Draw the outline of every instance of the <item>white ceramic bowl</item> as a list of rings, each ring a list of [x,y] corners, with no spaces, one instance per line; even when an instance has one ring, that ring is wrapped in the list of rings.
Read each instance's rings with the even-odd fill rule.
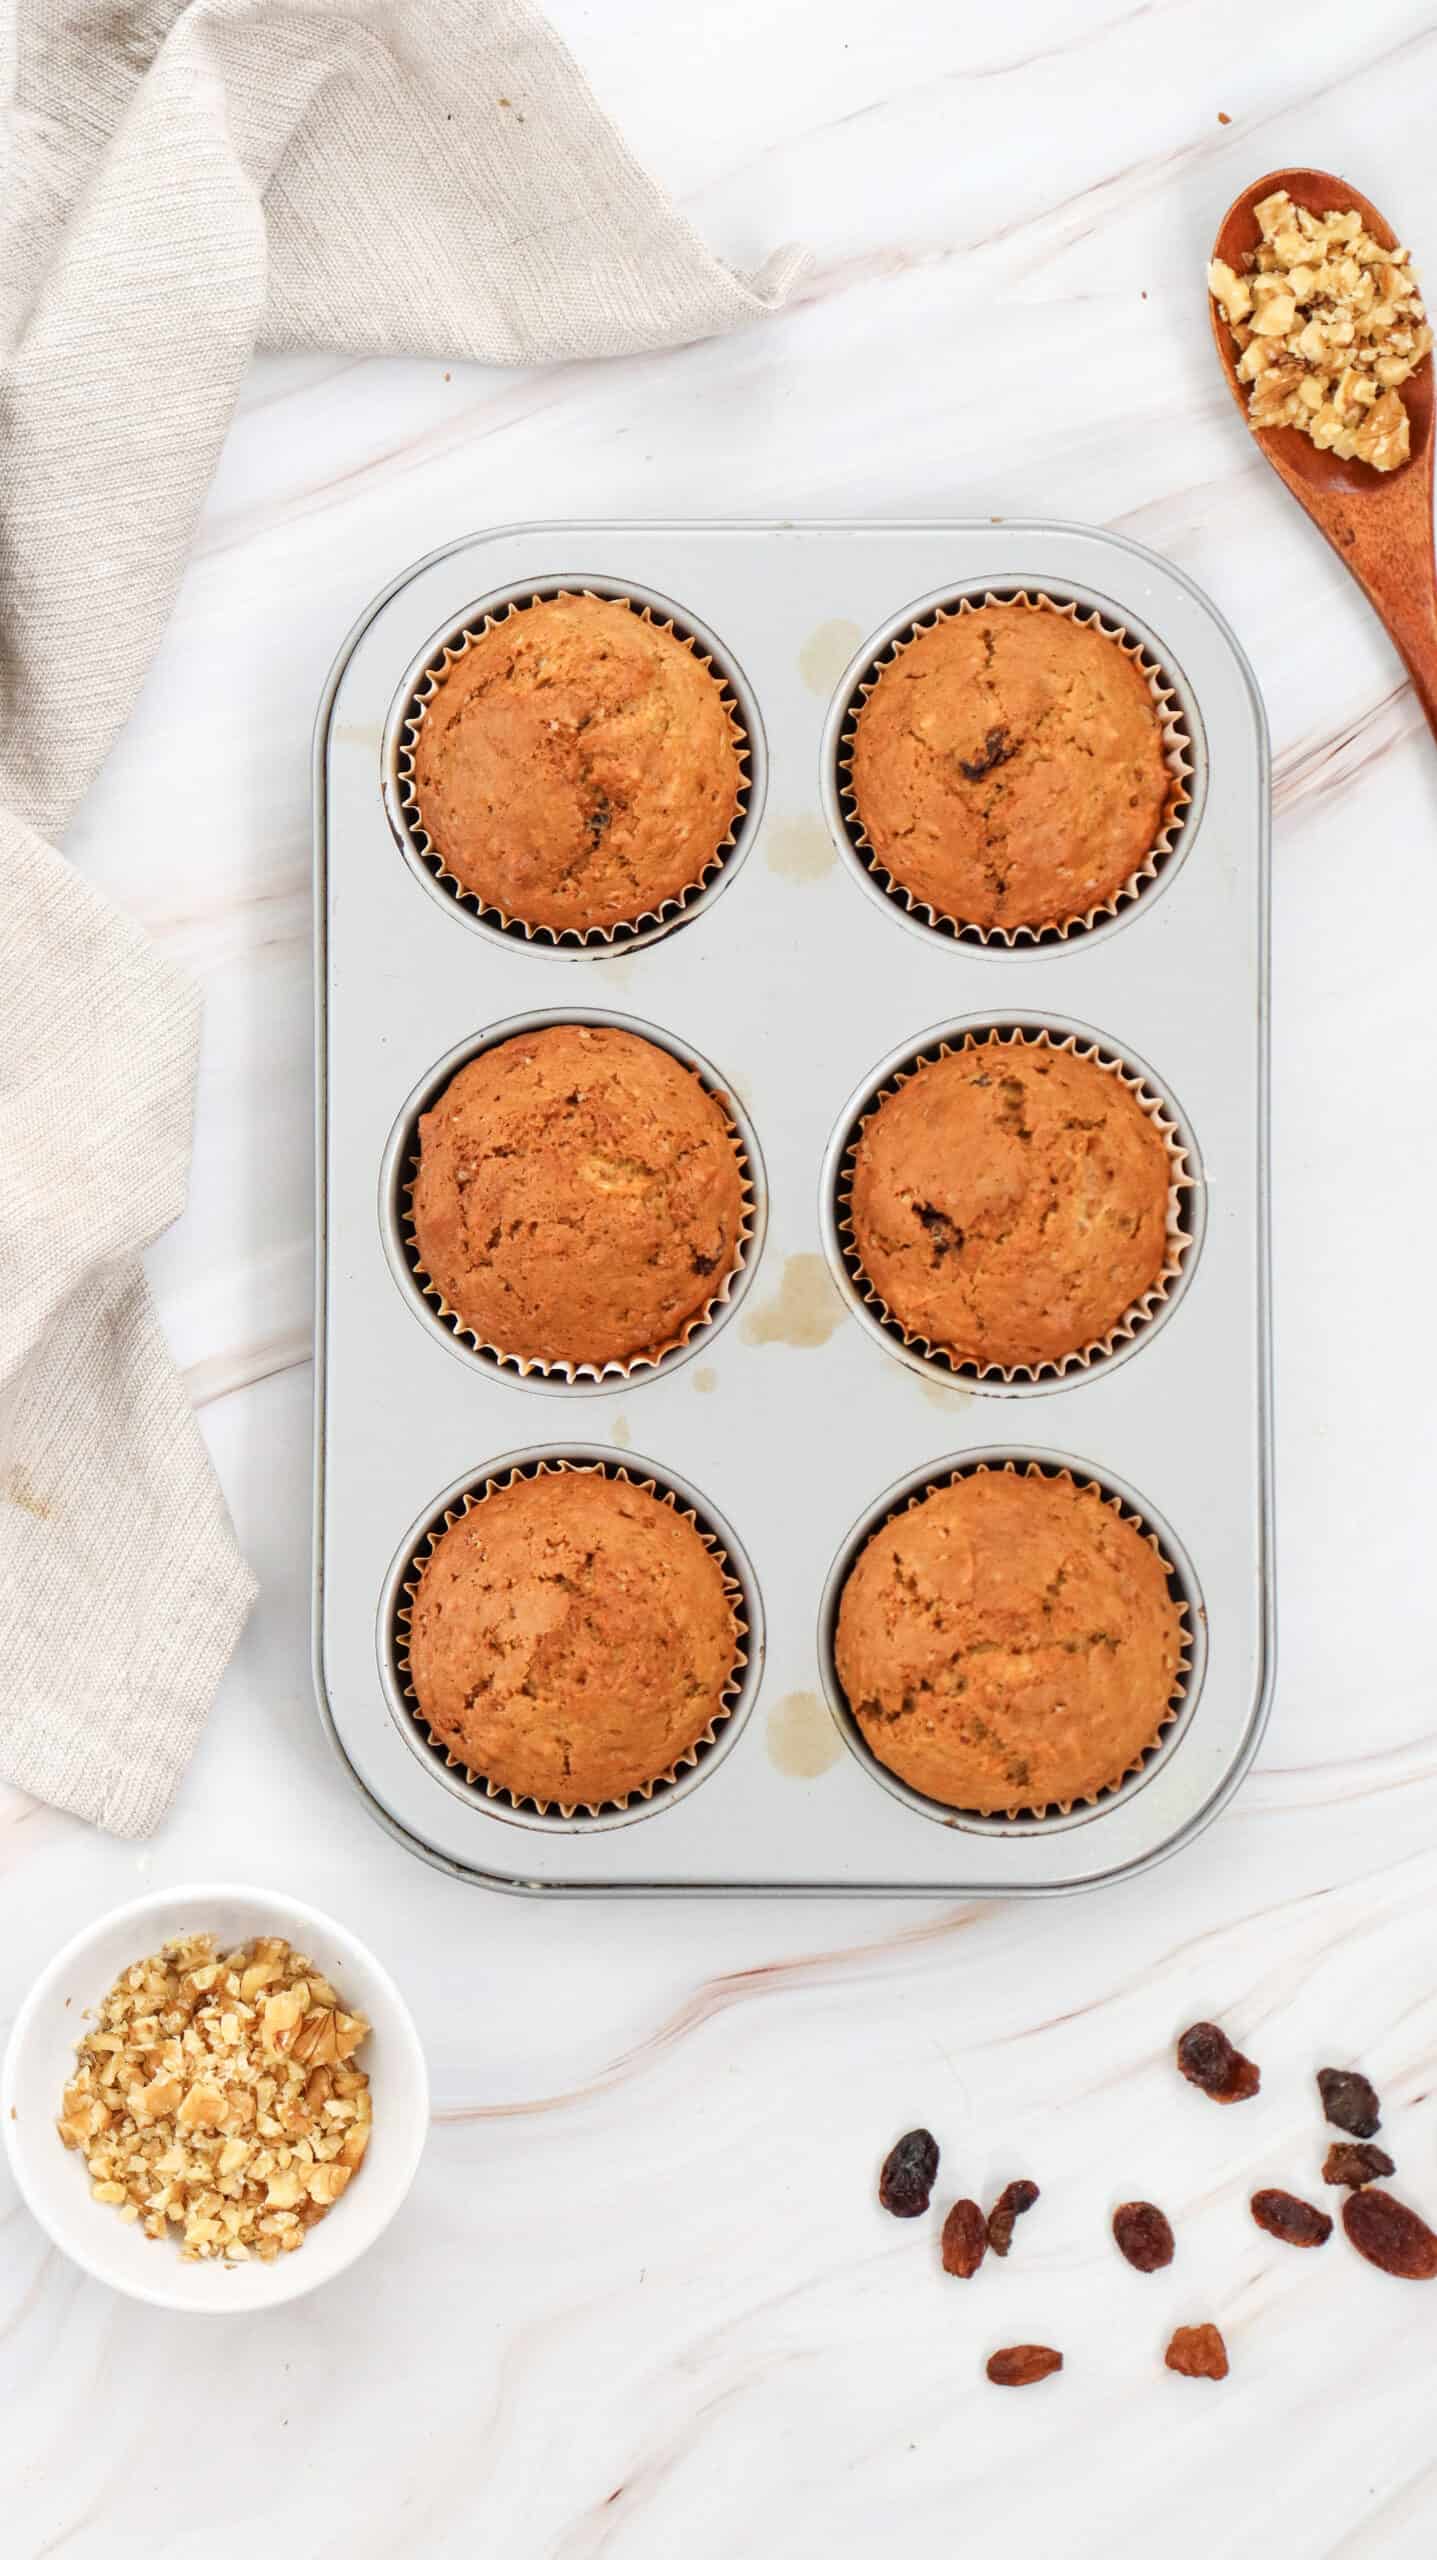
[[[81,1932],[47,1966],[17,2015],[0,2076],[0,2124],[20,2191],[50,2239],[83,2269],[126,2295],[162,2307],[216,2313],[258,2310],[305,2295],[356,2261],[384,2230],[410,2190],[430,2122],[425,2059],[409,2011],[389,1975],[351,1933],[315,1909],[264,1889],[229,1886],[167,1890],[128,1903]],[[257,1935],[282,1935],[329,1977],[345,2004],[370,2018],[372,2032],[357,2056],[372,2080],[373,2128],[365,2162],[345,2193],[298,2250],[270,2262],[183,2262],[176,2242],[149,2239],[114,2210],[92,2201],[83,2157],[61,2145],[55,2125],[86,2008],[95,2009],[123,1969],[174,1936],[212,1931],[224,1949]]]

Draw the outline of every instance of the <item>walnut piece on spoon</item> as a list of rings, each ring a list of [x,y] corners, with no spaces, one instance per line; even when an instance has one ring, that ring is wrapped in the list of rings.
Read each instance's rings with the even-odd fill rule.
[[[1411,422],[1398,390],[1432,351],[1433,337],[1407,248],[1383,248],[1353,209],[1314,214],[1280,189],[1254,207],[1261,237],[1238,273],[1221,258],[1210,263],[1207,282],[1240,351],[1236,372],[1249,387],[1249,419],[1255,430],[1292,425],[1319,447],[1386,472],[1409,459]]]

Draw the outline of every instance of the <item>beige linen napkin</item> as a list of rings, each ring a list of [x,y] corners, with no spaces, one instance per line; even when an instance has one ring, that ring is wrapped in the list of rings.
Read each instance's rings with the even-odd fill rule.
[[[0,201],[0,902],[0,1777],[125,1835],[150,1832],[167,1807],[254,1593],[178,1376],[158,1330],[137,1256],[184,1204],[200,1007],[194,989],[52,849],[127,713],[167,616],[199,510],[253,347],[404,350],[521,364],[672,345],[733,327],[783,300],[798,261],[788,252],[748,283],[719,265],[627,155],[556,36],[523,0],[33,0],[21,3]]]

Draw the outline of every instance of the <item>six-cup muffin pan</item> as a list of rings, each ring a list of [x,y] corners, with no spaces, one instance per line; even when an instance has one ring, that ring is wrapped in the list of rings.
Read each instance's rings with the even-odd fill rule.
[[[1134,1871],[1192,1838],[1240,1783],[1265,1721],[1273,1674],[1266,1151],[1268,760],[1263,712],[1247,662],[1217,612],[1179,572],[1133,544],[1085,528],[988,520],[979,525],[540,525],[475,536],[422,561],[377,598],[341,651],[319,712],[315,760],[319,1195],[314,1649],[318,1702],[339,1755],[377,1818],[411,1848],[457,1875],[513,1889],[981,1893],[1070,1891]],[[1119,1501],[1157,1539],[1192,1637],[1177,1709],[1139,1768],[1096,1802],[1018,1819],[958,1812],[912,1793],[871,1757],[834,1676],[832,1629],[846,1569],[889,1513],[964,1468],[1011,1463],[1068,1471]],[[616,1022],[668,1047],[725,1098],[748,1159],[753,1206],[743,1266],[709,1320],[679,1346],[624,1375],[527,1371],[467,1337],[423,1286],[405,1217],[419,1114],[465,1060],[493,1041],[546,1022]],[[496,1478],[561,1462],[619,1470],[675,1499],[722,1550],[741,1599],[746,1648],[731,1712],[688,1767],[619,1811],[563,1815],[496,1798],[443,1756],[416,1717],[404,1674],[404,1609],[432,1532]],[[564,590],[626,597],[694,641],[724,681],[749,744],[745,808],[717,868],[670,911],[586,944],[531,933],[456,893],[416,823],[407,773],[415,707],[463,634],[512,604]],[[1171,1285],[1082,1363],[1031,1372],[965,1371],[909,1338],[865,1294],[844,1226],[847,1153],[872,1098],[919,1059],[984,1030],[1077,1043],[1123,1072],[1171,1127],[1185,1167]],[[846,790],[845,737],[872,672],[915,622],[984,598],[1043,598],[1122,631],[1160,678],[1187,801],[1133,889],[1068,932],[982,938],[912,905],[873,861]]]

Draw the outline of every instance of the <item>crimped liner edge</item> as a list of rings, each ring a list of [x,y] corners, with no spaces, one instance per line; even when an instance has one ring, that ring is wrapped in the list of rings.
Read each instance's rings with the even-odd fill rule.
[[[923,1802],[987,1826],[1041,1825],[1052,1813],[1067,1817],[1079,1806],[1093,1807],[1120,1795],[1130,1779],[1144,1773],[1161,1748],[1186,1699],[1193,1637],[1188,1623],[1190,1607],[1179,1573],[1157,1534],[1144,1517],[1094,1477],[1065,1466],[1011,1459],[998,1466],[986,1461],[952,1467],[916,1489],[875,1524],[850,1559],[839,1594],[839,1605],[851,1573],[870,1544],[891,1523],[922,1505],[932,1494],[962,1480],[988,1474],[1021,1475],[1069,1485],[1076,1493],[1091,1489],[1109,1510],[1139,1531],[1164,1566],[1180,1619],[1174,1689],[1153,1735],[1116,1779],[1089,1793],[1037,1807],[1006,1808],[985,1813],[975,1808],[948,1805],[906,1781],[874,1750],[839,1680],[855,1736],[877,1767]],[[837,1613],[835,1609],[834,1636],[836,1646]]]
[[[1034,589],[988,591],[962,596],[923,615],[885,644],[853,691],[841,725],[837,759],[840,812],[850,841],[885,894],[925,925],[960,938],[1009,948],[1065,939],[1117,914],[1122,906],[1139,897],[1174,850],[1191,800],[1192,761],[1191,740],[1177,693],[1144,643],[1132,637],[1125,625],[1108,620],[1096,607]],[[852,763],[858,713],[882,677],[919,635],[946,621],[985,608],[1049,611],[1081,625],[1094,625],[1140,665],[1160,718],[1170,782],[1163,822],[1144,859],[1108,897],[1079,915],[1049,923],[986,926],[952,915],[911,893],[891,872],[870,841],[860,817],[853,788]]]
[[[1106,1057],[1100,1047],[1074,1033],[1054,1034],[1042,1029],[1015,1027],[1010,1030],[974,1030],[956,1041],[944,1039],[917,1052],[872,1092],[842,1151],[835,1189],[836,1226],[844,1266],[881,1326],[928,1362],[941,1363],[955,1375],[1012,1383],[1032,1383],[1082,1370],[1136,1338],[1160,1310],[1183,1272],[1196,1239],[1181,1222],[1183,1196],[1196,1187],[1186,1146],[1160,1095],[1116,1052]],[[927,1067],[944,1058],[982,1047],[1044,1047],[1086,1059],[1124,1085],[1162,1137],[1171,1168],[1166,1226],[1167,1254],[1159,1276],[1103,1337],[1058,1358],[1010,1365],[961,1355],[909,1328],[888,1306],[865,1272],[853,1227],[852,1192],[858,1144],[884,1102]]]
[[[683,1771],[697,1767],[702,1752],[712,1745],[740,1699],[749,1662],[750,1633],[743,1589],[721,1541],[692,1508],[653,1475],[638,1476],[620,1464],[589,1460],[547,1460],[517,1466],[469,1491],[425,1532],[402,1581],[393,1646],[401,1693],[410,1716],[432,1750],[471,1787],[482,1786],[488,1799],[568,1821],[580,1813],[595,1816],[651,1799],[659,1787],[679,1783]],[[566,1473],[597,1474],[652,1495],[690,1523],[720,1566],[733,1621],[734,1658],[719,1707],[702,1731],[669,1768],[623,1795],[594,1801],[546,1799],[500,1786],[457,1757],[429,1726],[412,1685],[409,1657],[409,1631],[424,1569],[441,1536],[494,1494],[522,1480]]]
[[[553,948],[622,948],[636,937],[677,921],[730,859],[749,810],[752,789],[750,737],[739,713],[739,703],[727,673],[679,621],[625,595],[600,595],[595,589],[558,586],[510,597],[501,608],[462,628],[456,640],[445,640],[412,686],[400,727],[396,772],[400,817],[410,842],[430,873],[460,905],[470,909],[485,923]],[[421,822],[414,773],[414,752],[429,702],[435,698],[453,666],[487,633],[541,603],[582,600],[621,604],[656,630],[664,631],[690,651],[720,686],[721,698],[740,765],[736,807],[728,828],[692,882],[654,907],[608,926],[558,927],[527,922],[464,884],[448,869]]]

